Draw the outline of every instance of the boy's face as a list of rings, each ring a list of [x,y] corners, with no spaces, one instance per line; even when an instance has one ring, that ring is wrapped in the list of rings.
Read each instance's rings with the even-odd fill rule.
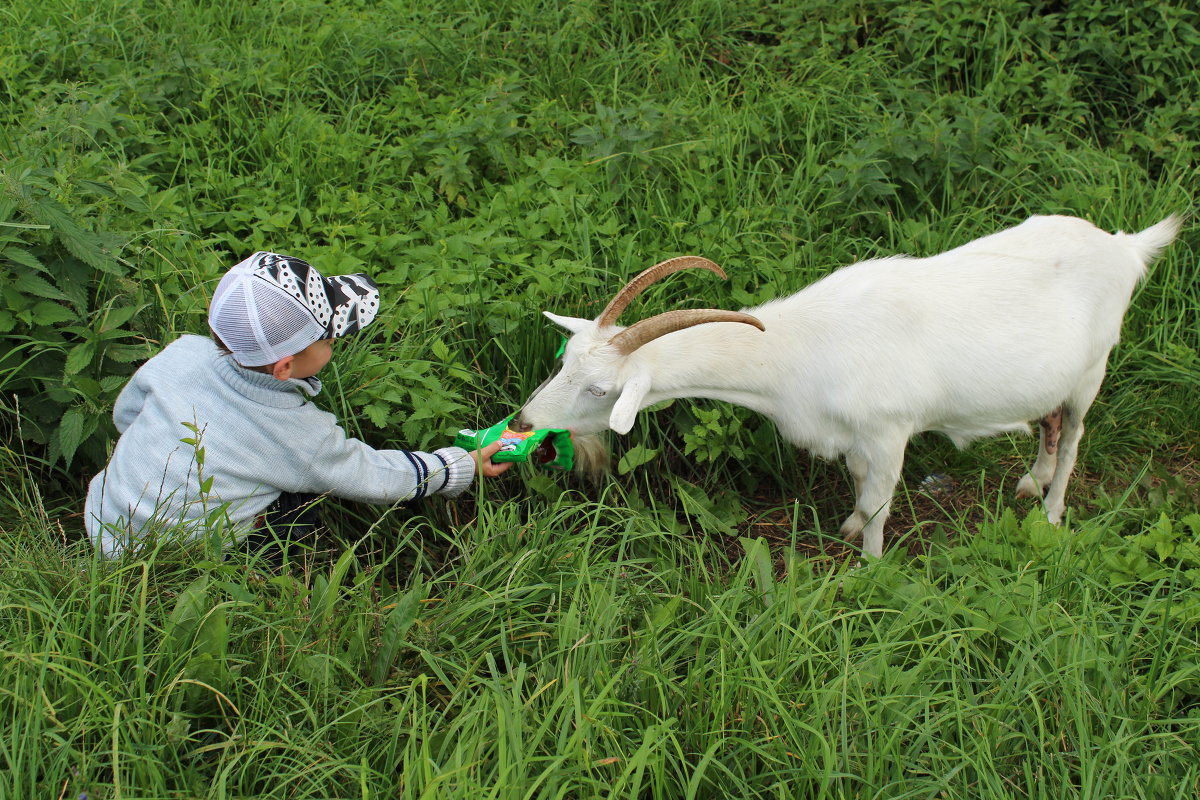
[[[331,360],[333,339],[323,339],[315,342],[293,357],[290,377],[303,379],[314,376]]]

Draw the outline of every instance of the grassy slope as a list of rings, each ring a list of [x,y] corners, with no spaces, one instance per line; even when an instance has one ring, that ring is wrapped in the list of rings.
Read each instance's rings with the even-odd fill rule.
[[[736,536],[748,514],[738,499],[763,494],[784,513],[783,543],[809,542],[845,511],[839,471],[780,448],[769,427],[741,411],[721,410],[719,431],[693,431],[706,407],[679,403],[640,422],[629,442],[661,453],[618,484],[593,489],[531,473],[468,502],[409,510],[342,508],[331,515],[330,553],[306,554],[296,577],[255,578],[245,560],[169,551],[101,570],[79,540],[69,479],[11,436],[0,461],[5,486],[0,603],[3,658],[0,796],[595,797],[1193,796],[1197,792],[1200,523],[1187,485],[1145,492],[1131,478],[1151,459],[1177,470],[1194,456],[1198,293],[1190,228],[1139,293],[1085,443],[1084,464],[1100,487],[1075,493],[1086,520],[1069,533],[1003,513],[1008,501],[989,484],[962,523],[920,527],[909,535],[934,542],[915,560],[898,547],[866,574],[848,574]],[[16,120],[0,129],[4,190],[19,191],[18,163],[45,166],[48,191],[93,227],[125,232],[126,292],[148,306],[134,321],[152,341],[203,328],[203,291],[234,255],[259,246],[301,254],[332,270],[366,265],[395,302],[377,338],[344,347],[326,402],[361,435],[380,444],[431,445],[459,426],[498,419],[540,379],[557,336],[536,321],[538,308],[586,315],[625,277],[660,256],[699,251],[731,269],[728,286],[688,277],[651,291],[644,313],[676,303],[752,304],[870,254],[940,251],[1032,213],[1080,213],[1109,228],[1137,228],[1190,205],[1198,132],[1186,15],[1149,6],[1121,15],[1090,8],[1051,25],[1016,2],[991,15],[945,3],[935,15],[892,4],[571,3],[320,4],[90,3],[51,0],[2,10],[0,78]],[[907,479],[936,470],[994,478],[1019,469],[1029,443],[1000,441],[960,454],[924,438],[913,447]],[[748,455],[691,466],[719,447]],[[85,180],[115,184],[115,196],[98,195]]]

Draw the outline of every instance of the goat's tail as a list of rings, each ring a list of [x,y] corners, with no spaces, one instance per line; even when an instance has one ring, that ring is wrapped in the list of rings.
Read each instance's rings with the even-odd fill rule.
[[[1137,233],[1129,234],[1118,232],[1118,236],[1132,249],[1142,265],[1144,271],[1146,266],[1157,256],[1159,252],[1173,241],[1177,235],[1184,221],[1182,215],[1172,214],[1156,224]]]

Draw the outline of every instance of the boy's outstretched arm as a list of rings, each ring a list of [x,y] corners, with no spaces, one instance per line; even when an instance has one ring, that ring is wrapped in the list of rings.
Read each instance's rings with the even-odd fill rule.
[[[506,462],[494,463],[491,459],[501,448],[502,443],[497,440],[488,445],[473,452],[472,455],[478,466],[478,474],[484,477],[497,477],[509,469],[514,462]]]
[[[499,442],[473,451],[452,445],[429,452],[373,448],[359,440],[348,437],[330,413],[315,410],[306,436],[299,438],[295,461],[303,467],[285,483],[275,484],[283,491],[323,494],[369,503],[386,504],[419,500],[431,494],[455,497],[467,488],[477,476],[493,477],[507,471],[509,464],[492,462],[492,458],[499,448]],[[283,480],[277,473],[275,480]]]

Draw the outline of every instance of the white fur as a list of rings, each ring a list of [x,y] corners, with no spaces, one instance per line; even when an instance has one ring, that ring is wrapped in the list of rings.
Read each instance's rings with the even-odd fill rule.
[[[857,263],[839,270],[795,294],[745,311],[765,323],[765,333],[742,323],[707,323],[663,336],[624,356],[607,343],[620,327],[599,328],[592,321],[546,314],[571,333],[560,370],[525,403],[520,420],[535,427],[568,428],[578,433],[628,432],[638,411],[667,398],[704,397],[742,405],[770,417],[788,441],[825,457],[843,456],[856,485],[856,508],[841,528],[847,539],[863,532],[865,553],[881,556],[884,525],[909,438],[922,431],[941,431],[960,447],[974,439],[1007,431],[1029,431],[1029,423],[1063,405],[1062,433],[1056,455],[1041,447],[1037,461],[1018,486],[1019,494],[1044,494],[1048,518],[1061,522],[1067,481],[1073,469],[1084,417],[1099,388],[1133,290],[1153,256],[1175,238],[1182,220],[1173,216],[1138,234],[1108,233],[1077,217],[1042,216],[929,258],[893,257]]]

